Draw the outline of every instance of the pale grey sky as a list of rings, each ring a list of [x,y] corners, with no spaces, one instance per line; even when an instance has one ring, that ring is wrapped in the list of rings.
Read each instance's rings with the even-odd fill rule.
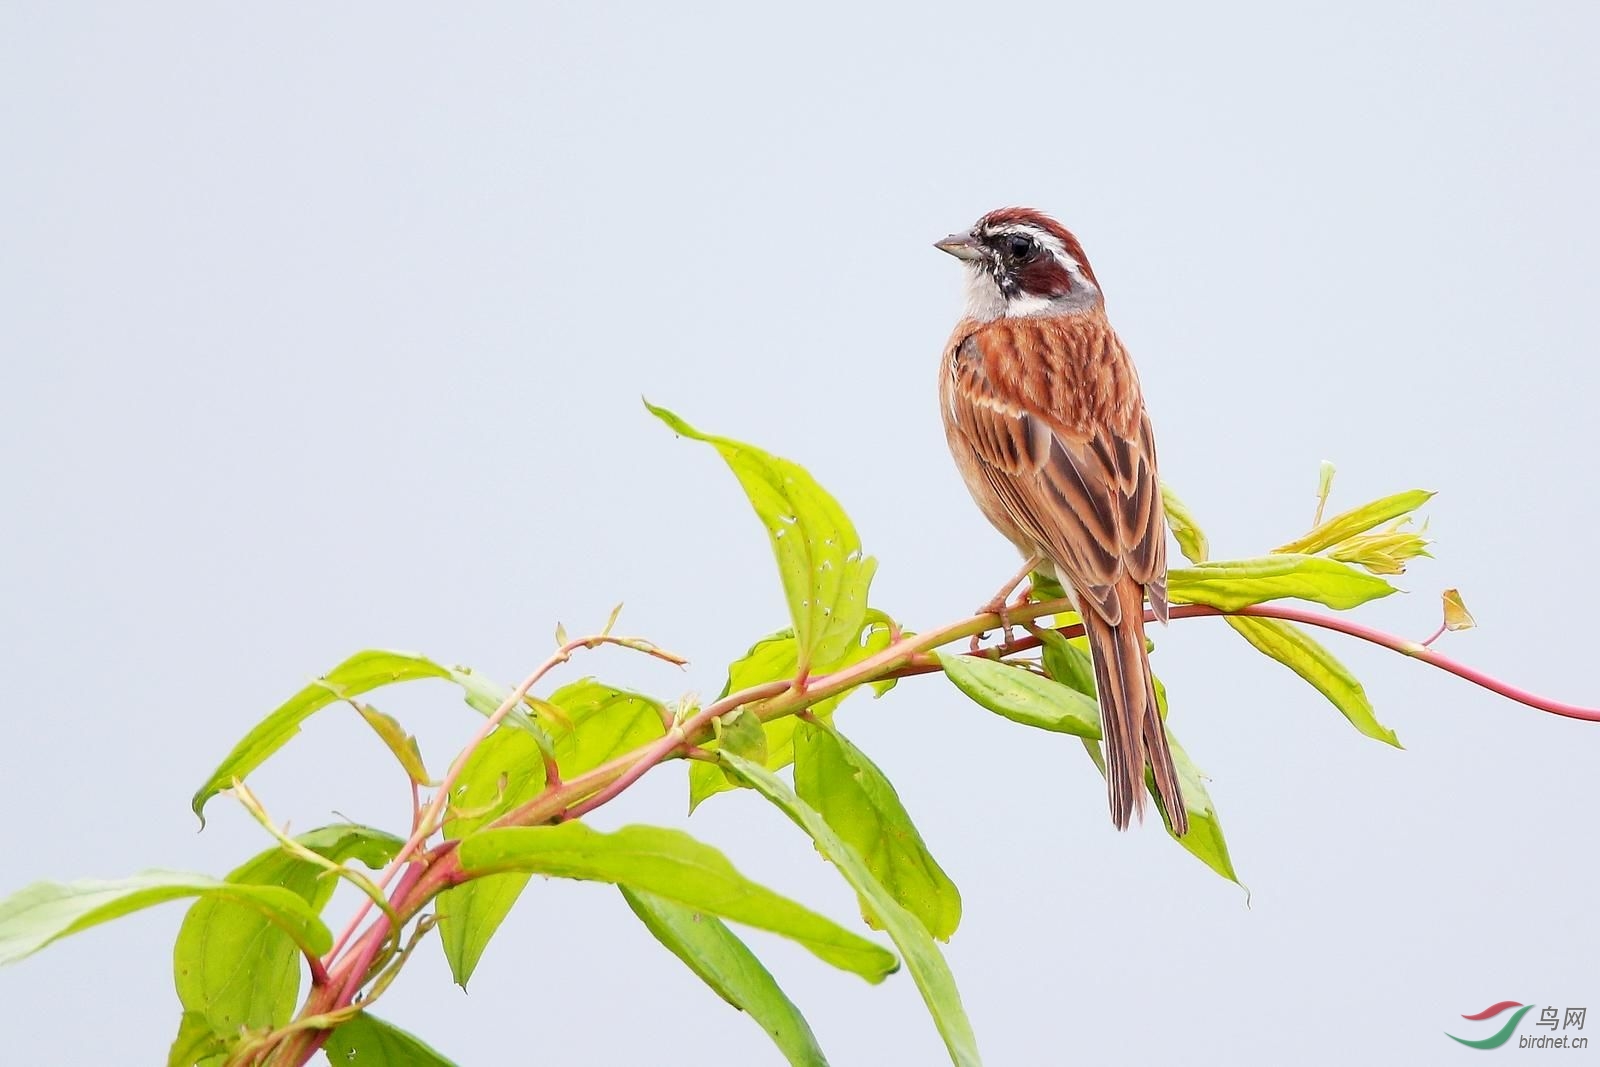
[[[989,208],[1021,201],[1056,213],[1082,237],[1145,381],[1165,471],[1226,556],[1259,552],[1304,529],[1321,458],[1340,465],[1334,507],[1410,486],[1433,488],[1436,553],[1363,618],[1417,637],[1434,627],[1439,589],[1457,584],[1483,628],[1447,638],[1446,651],[1562,698],[1597,701],[1582,571],[1600,517],[1593,482],[1600,85],[1593,4],[1127,5],[665,5],[285,6],[9,4],[0,9],[0,488],[8,503],[0,571],[0,637],[11,725],[0,758],[12,814],[0,887],[165,866],[222,873],[267,842],[225,799],[197,837],[187,797],[245,729],[305,681],[363,646],[413,648],[514,681],[548,651],[554,621],[591,627],[625,599],[624,626],[693,657],[687,675],[606,652],[570,667],[668,696],[718,691],[724,664],[785,616],[762,532],[714,454],[674,438],[639,407],[640,394],[805,464],[840,498],[881,563],[874,601],[919,630],[968,613],[1014,565],[1011,551],[973,509],[947,457],[934,403],[934,364],[959,307],[959,269],[929,243]],[[1471,1060],[1441,1032],[1498,999],[1597,1007],[1593,786],[1600,728],[1533,713],[1403,659],[1331,637],[1407,750],[1361,738],[1318,695],[1212,620],[1156,634],[1175,727],[1211,784],[1250,903],[1151,828],[1119,836],[1078,743],[998,721],[932,678],[841,710],[840,726],[887,770],[966,902],[949,955],[988,1063],[1408,1063]],[[384,1013],[462,1062],[773,1063],[771,1045],[648,938],[611,889],[553,882],[532,887],[462,996],[431,945],[386,998]],[[0,975],[0,1031],[16,1064],[159,1063],[177,1020],[169,948],[183,908],[173,905],[65,941]],[[750,935],[838,1065],[942,1062],[944,1053],[907,974],[872,989],[772,937]],[[406,790],[355,715],[329,710],[254,778],[265,804],[302,830],[345,815],[403,829]],[[723,796],[686,823],[752,875],[844,919],[853,895],[787,822],[753,796]],[[440,766],[478,721],[442,687],[378,695]],[[684,824],[682,769],[666,767],[596,819]]]

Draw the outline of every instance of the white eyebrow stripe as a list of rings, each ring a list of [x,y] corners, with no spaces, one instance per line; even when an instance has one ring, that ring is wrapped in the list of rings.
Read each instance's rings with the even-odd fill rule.
[[[1017,235],[1026,236],[1036,241],[1074,274],[1081,274],[1081,264],[1067,252],[1063,243],[1053,234],[1030,223],[1015,222],[1002,225],[989,231],[992,235]]]

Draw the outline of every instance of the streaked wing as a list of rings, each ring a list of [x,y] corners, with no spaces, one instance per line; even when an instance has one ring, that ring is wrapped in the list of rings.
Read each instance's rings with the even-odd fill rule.
[[[1100,419],[1095,430],[1079,436],[989,377],[981,333],[960,343],[951,366],[952,381],[947,384],[947,413],[976,456],[981,474],[1015,526],[1047,551],[1082,598],[1089,600],[1102,618],[1115,625],[1122,616],[1116,585],[1126,574],[1146,588],[1158,615],[1165,618],[1165,531],[1149,421],[1140,406],[1136,424],[1127,435],[1106,428]]]

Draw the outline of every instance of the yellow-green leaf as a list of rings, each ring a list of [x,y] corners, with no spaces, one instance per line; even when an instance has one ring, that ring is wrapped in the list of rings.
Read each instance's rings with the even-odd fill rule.
[[[877,881],[935,937],[946,942],[955,931],[961,918],[961,897],[955,885],[933,857],[885,774],[863,753],[831,727],[802,723],[796,734],[795,789],[800,798],[816,810],[841,839],[857,852]],[[863,913],[870,925],[882,928],[870,906],[863,900]]]
[[[730,665],[728,679],[721,696],[767,682],[794,678],[798,668],[798,649],[792,630],[782,630],[757,642],[744,657]],[[887,648],[893,632],[893,623],[883,612],[870,608],[860,635],[833,670],[854,664]],[[798,720],[793,716],[785,716],[763,723],[767,749],[764,765],[769,769],[777,770],[792,763],[794,755],[794,735]],[[690,812],[711,795],[735,787],[716,765],[696,760],[689,765]],[[856,690],[852,689],[818,702],[810,707],[811,714],[819,720],[828,721],[839,704]],[[873,687],[880,696],[892,682]]]
[[[578,821],[550,826],[489,828],[463,839],[458,854],[464,870],[480,874],[516,871],[574,879],[607,882],[649,892],[687,906],[795,940],[822,960],[877,983],[899,966],[892,953],[822,916],[742,876],[719,851],[680,831],[648,826],[626,826],[612,833],[599,832]]]
[[[305,899],[291,890],[275,886],[249,885],[218,880],[205,875],[163,870],[150,870],[119,880],[82,880],[70,883],[36,882],[0,901],[0,965],[20,960],[59,938],[157,904],[186,897],[209,896],[230,900],[258,911],[284,930],[304,952],[320,955],[332,948],[332,935]]]
[[[1161,489],[1164,509],[1168,524],[1185,558],[1194,563],[1202,562],[1208,558],[1209,548],[1207,539],[1186,505],[1163,483]]]
[[[324,1049],[330,1067],[455,1067],[451,1061],[411,1034],[364,1011],[336,1027]]]
[[[306,686],[257,724],[228,754],[202,787],[193,795],[192,808],[203,821],[203,810],[207,802],[236,778],[243,780],[298,732],[301,722],[325,706],[391,684],[427,679],[448,680],[461,687],[468,706],[484,715],[491,715],[511,692],[463,667],[447,667],[418,654],[386,650],[365,650],[350,657],[320,679]],[[521,709],[513,709],[506,720],[523,729],[535,729],[531,719]]]
[[[1013,721],[1041,729],[1087,737],[1100,737],[1098,709],[1094,699],[1074,689],[1020,667],[983,658],[941,652],[937,656],[946,676],[959,689],[978,704]]]
[[[1353,536],[1370,530],[1381,524],[1415,511],[1435,495],[1431,491],[1411,490],[1388,496],[1342,513],[1319,524],[1308,533],[1279,547],[1275,552],[1290,554],[1309,554],[1319,552]]]
[[[777,560],[797,639],[801,669],[828,670],[842,658],[860,631],[866,614],[868,589],[877,561],[863,554],[858,535],[841,506],[801,466],[736,440],[702,433],[670,411],[645,402],[649,410],[680,435],[712,445],[730,466],[767,530]]]
[[[271,1029],[285,1024],[292,1016],[301,985],[301,955],[292,937],[258,908],[218,895],[207,895],[191,905],[180,926],[173,948],[174,983],[181,1005],[205,1021],[218,1035],[236,1035],[243,1029]],[[229,883],[283,888],[300,896],[315,914],[323,910],[335,889],[336,879],[324,876],[325,868],[275,845],[245,862],[227,875]],[[296,835],[295,842],[324,859],[341,864],[355,858],[374,871],[384,866],[404,844],[392,834],[359,824],[340,823]]]
[[[456,814],[445,825],[446,838],[464,837],[542,792],[545,780],[541,746],[548,744],[562,776],[571,779],[665,734],[663,705],[650,697],[587,677],[557,690],[547,699],[530,699],[538,732],[495,730],[476,751],[460,777],[451,804]],[[473,880],[446,890],[439,899],[441,941],[455,981],[464,988],[488,944],[529,880],[525,873],[510,873]]]
[[[1392,594],[1398,590],[1387,581],[1346,564],[1316,556],[1275,554],[1251,559],[1207,562],[1168,571],[1168,592],[1172,602],[1206,604],[1227,612],[1278,598],[1299,598],[1342,610]]]
[[[937,945],[920,920],[900,905],[874,876],[863,859],[828,824],[825,819],[764,767],[725,752],[719,756],[746,784],[762,794],[811,837],[819,852],[840,871],[846,880],[866,902],[900,950],[956,1067],[976,1067],[981,1063],[973,1033],[953,977]]]
[[[652,893],[621,886],[622,895],[635,914],[653,935],[731,1006],[747,1013],[770,1036],[791,1067],[827,1067],[827,1062],[806,1020],[751,950],[719,919]]]
[[[424,765],[417,739],[406,731],[397,720],[376,708],[357,700],[350,700],[352,705],[383,742],[413,782],[420,786],[431,785],[431,780]]]
[[[1254,617],[1230,616],[1225,620],[1255,648],[1288,667],[1322,693],[1362,734],[1401,748],[1394,732],[1379,722],[1361,684],[1343,664],[1302,629],[1286,621]]]

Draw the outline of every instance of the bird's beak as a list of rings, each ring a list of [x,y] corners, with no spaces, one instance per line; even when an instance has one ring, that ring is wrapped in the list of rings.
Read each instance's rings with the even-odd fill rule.
[[[964,261],[975,261],[983,259],[985,254],[982,247],[971,233],[953,234],[935,243],[934,247]]]

